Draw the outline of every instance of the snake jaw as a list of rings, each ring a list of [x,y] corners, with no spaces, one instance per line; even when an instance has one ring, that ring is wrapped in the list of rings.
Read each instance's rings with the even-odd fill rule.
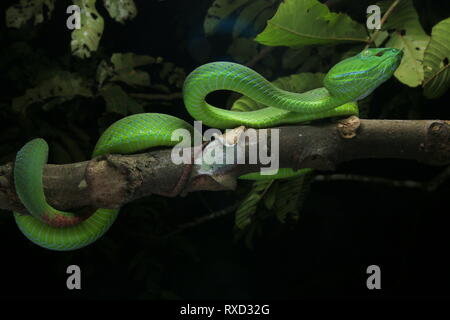
[[[69,227],[74,226],[80,223],[87,218],[85,217],[73,215],[65,215],[59,214],[55,215],[50,212],[45,212],[41,217],[42,222],[52,227],[58,228]]]
[[[350,101],[355,101],[360,100],[370,94],[379,86],[391,77],[400,64],[403,54],[401,50],[393,48],[376,48],[372,49],[367,49],[355,56],[346,59],[333,66],[327,74],[324,80],[324,85],[335,99],[344,96]]]

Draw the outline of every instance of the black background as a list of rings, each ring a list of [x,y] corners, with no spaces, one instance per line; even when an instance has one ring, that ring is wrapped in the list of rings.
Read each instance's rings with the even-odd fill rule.
[[[273,222],[262,237],[258,238],[252,251],[241,242],[232,242],[233,216],[229,215],[185,231],[176,239],[189,248],[180,253],[172,242],[163,240],[137,241],[120,225],[129,225],[127,214],[121,214],[105,238],[77,253],[62,253],[49,251],[36,247],[20,234],[10,212],[0,212],[7,217],[0,225],[0,296],[4,298],[107,299],[166,298],[193,299],[285,299],[312,298],[365,298],[370,299],[410,297],[447,298],[450,284],[450,266],[448,255],[450,244],[450,184],[446,183],[434,192],[352,182],[314,183],[298,224],[283,226]],[[204,16],[211,1],[142,0],[137,2],[139,13],[135,20],[121,25],[107,18],[102,44],[106,52],[132,52],[164,57],[191,72],[200,63],[222,59],[227,36],[206,39],[201,30]],[[432,178],[444,168],[424,166],[413,161],[368,160],[349,163],[338,168],[341,173],[354,173],[422,181]],[[234,200],[233,194],[225,192],[204,192],[170,200],[166,219],[180,223],[189,221],[225,207]],[[64,6],[58,5],[52,20],[41,27],[38,46],[44,48],[51,55],[59,56],[67,51],[70,35],[65,27]],[[450,119],[448,93],[440,99],[427,102],[427,108],[421,111],[424,119]],[[143,276],[130,271],[130,259],[144,249],[148,256],[156,255],[157,266],[150,264]],[[82,272],[82,290],[69,291],[66,287],[66,267],[71,264],[80,265]],[[380,266],[382,290],[369,291],[366,286],[366,268],[373,264]],[[156,282],[157,294],[148,296],[141,295],[148,281]],[[2,28],[4,28],[4,10],[8,3],[2,3]],[[159,275],[152,280],[148,280],[151,273]],[[435,1],[446,9],[444,2]],[[442,17],[450,15],[448,11]]]

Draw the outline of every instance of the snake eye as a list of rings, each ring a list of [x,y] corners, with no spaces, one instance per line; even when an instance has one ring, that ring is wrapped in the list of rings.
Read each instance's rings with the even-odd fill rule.
[[[379,52],[374,55],[380,57],[383,56],[384,52],[382,51]]]

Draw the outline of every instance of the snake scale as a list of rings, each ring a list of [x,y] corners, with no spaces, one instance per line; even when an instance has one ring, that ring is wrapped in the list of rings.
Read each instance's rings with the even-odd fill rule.
[[[301,93],[288,92],[277,88],[252,69],[239,64],[228,62],[215,62],[202,65],[189,74],[185,81],[183,89],[183,99],[188,112],[194,119],[203,121],[208,126],[224,129],[243,125],[247,127],[261,128],[284,124],[298,123],[318,119],[358,114],[357,101],[367,96],[382,83],[391,77],[401,61],[402,51],[391,48],[367,49],[352,57],[343,60],[330,69],[324,80],[324,87]],[[74,213],[60,211],[50,206],[46,200],[42,183],[43,168],[47,161],[48,146],[45,140],[37,138],[25,144],[17,154],[14,169],[14,181],[17,194],[29,214],[13,213],[18,227],[29,240],[42,247],[54,250],[72,250],[83,247],[95,241],[105,233],[117,217],[119,210],[107,209],[99,209],[89,217],[84,219]],[[158,146],[173,146],[179,142],[170,140],[172,131],[179,128],[192,129],[191,124],[172,116],[153,113],[144,113],[126,117],[114,123],[102,134],[95,147],[92,157],[113,153],[128,154]],[[258,110],[245,112],[226,110],[209,105],[206,101],[206,95],[217,90],[231,90],[242,94],[266,106]]]

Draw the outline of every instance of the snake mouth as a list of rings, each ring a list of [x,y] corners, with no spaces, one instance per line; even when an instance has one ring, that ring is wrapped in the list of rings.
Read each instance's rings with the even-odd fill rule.
[[[388,59],[392,59],[392,58],[400,60],[403,56],[403,50],[395,48],[384,48],[386,49],[382,51],[377,54],[377,56],[381,56],[380,53]]]
[[[346,80],[350,75],[355,80],[364,80],[368,74],[379,74],[380,72],[387,77],[389,77],[393,74],[400,64],[403,56],[403,51],[399,49],[393,48],[381,48],[375,50],[379,51],[371,57],[377,56],[376,61],[372,60],[372,64],[369,68],[365,68],[362,70],[351,71],[335,74],[329,77],[334,80],[340,81],[341,80]],[[360,54],[363,55],[363,59],[368,59],[366,51],[364,51]]]
[[[394,48],[389,48],[388,50],[390,54],[387,56],[385,60],[381,63],[381,67],[384,72],[391,75],[394,73],[401,63],[404,54],[403,50],[398,49]]]
[[[402,59],[404,55],[404,51],[402,50],[398,50],[398,51],[395,57],[396,57],[398,61],[397,60],[398,64],[400,64]]]

